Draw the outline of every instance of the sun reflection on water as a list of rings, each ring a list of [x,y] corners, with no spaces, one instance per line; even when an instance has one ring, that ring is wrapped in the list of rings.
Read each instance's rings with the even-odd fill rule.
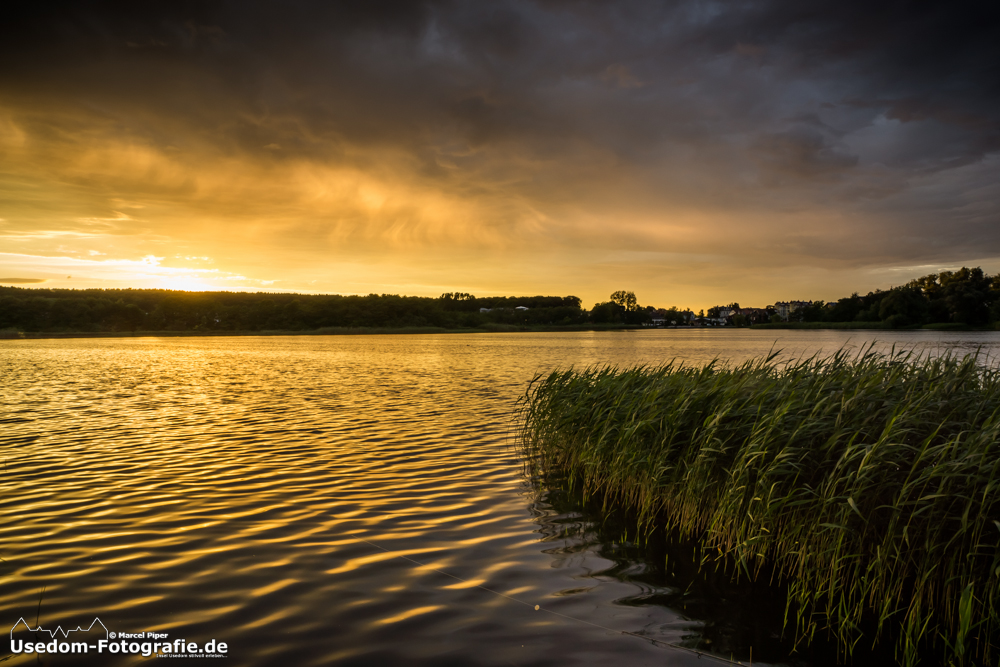
[[[526,478],[511,437],[513,404],[535,372],[587,363],[658,363],[679,355],[696,364],[723,353],[739,357],[768,351],[775,335],[735,338],[728,332],[582,334],[492,334],[437,336],[210,338],[0,341],[3,454],[7,462],[0,484],[0,607],[12,623],[37,609],[41,620],[54,625],[96,616],[120,631],[164,630],[181,636],[226,639],[238,664],[435,663],[440,656],[471,664],[605,664],[609,662],[686,664],[688,657],[637,639],[604,632],[566,617],[673,641],[697,631],[700,622],[662,605],[621,602],[664,592],[637,581],[582,536],[592,530],[584,520],[544,504]],[[788,335],[784,347],[839,347],[847,338],[807,332],[808,338]],[[958,342],[972,347],[985,339],[964,333]],[[536,613],[535,604],[565,617]]]

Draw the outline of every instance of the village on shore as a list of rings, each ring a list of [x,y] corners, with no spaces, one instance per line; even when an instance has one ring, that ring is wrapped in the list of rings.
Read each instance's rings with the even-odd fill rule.
[[[652,327],[705,326],[747,326],[755,324],[786,322],[794,320],[795,314],[813,305],[814,301],[791,301],[787,302],[777,302],[764,308],[742,307],[737,303],[726,306],[717,306],[696,314],[690,310],[656,309],[651,312],[649,321],[645,324]]]
[[[673,309],[650,309],[647,326],[728,326],[779,325],[787,323],[840,324],[858,323],[892,328],[937,325],[996,328],[1000,325],[1000,274],[989,276],[979,267],[971,269],[964,267],[956,271],[946,271],[917,278],[888,290],[877,289],[864,295],[855,293],[835,301],[809,300],[780,301],[762,308],[746,308],[737,303],[713,307],[695,316],[692,312]]]

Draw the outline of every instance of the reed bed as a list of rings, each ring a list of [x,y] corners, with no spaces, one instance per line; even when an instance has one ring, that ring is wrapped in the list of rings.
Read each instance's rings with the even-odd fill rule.
[[[831,633],[847,657],[857,642],[895,638],[898,662],[911,667],[930,655],[954,665],[995,664],[998,658],[1000,567],[1000,372],[977,356],[933,356],[895,351],[880,354],[869,347],[854,353],[842,350],[828,357],[781,362],[776,353],[735,366],[713,362],[699,368],[673,363],[660,367],[570,369],[535,378],[520,403],[521,441],[529,460],[545,470],[568,474],[587,492],[638,511],[646,531],[662,526],[701,539],[706,560],[724,564],[738,576],[782,578],[790,587],[785,622],[799,641],[808,642],[819,630]]]

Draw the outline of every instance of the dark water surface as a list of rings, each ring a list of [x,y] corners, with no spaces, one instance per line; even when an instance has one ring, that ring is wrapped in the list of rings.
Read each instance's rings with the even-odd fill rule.
[[[754,607],[767,592],[731,589],[674,566],[655,572],[664,554],[632,545],[621,529],[560,489],[544,489],[527,479],[512,438],[512,408],[534,374],[569,365],[661,363],[674,357],[696,365],[718,356],[739,361],[777,346],[797,356],[878,339],[886,346],[1000,350],[1000,335],[990,333],[675,330],[648,332],[299,337],[83,339],[0,342],[0,513],[0,624],[5,634],[22,616],[32,628],[87,628],[96,616],[113,632],[160,632],[192,642],[225,641],[230,665],[414,664],[453,665],[713,664],[665,643],[699,646],[747,662],[749,648],[772,640]],[[82,656],[14,655],[7,664],[81,664]],[[90,653],[93,665],[145,661],[143,657]]]

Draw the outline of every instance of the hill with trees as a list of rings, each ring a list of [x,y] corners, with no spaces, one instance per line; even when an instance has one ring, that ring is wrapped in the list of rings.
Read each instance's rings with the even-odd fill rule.
[[[989,276],[979,267],[970,269],[964,267],[959,270],[930,274],[888,290],[876,290],[863,296],[857,293],[830,303],[819,301],[797,312],[800,321],[837,323],[850,322],[880,322],[892,328],[933,324],[951,324],[982,327],[1000,322],[1000,274]]]

